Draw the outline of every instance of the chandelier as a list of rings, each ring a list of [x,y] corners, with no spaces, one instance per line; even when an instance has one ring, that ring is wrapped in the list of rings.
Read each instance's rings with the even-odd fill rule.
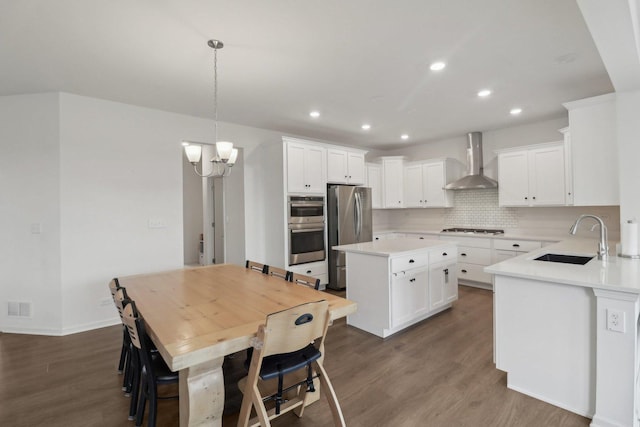
[[[202,154],[202,144],[188,141],[182,141],[188,161],[194,166],[194,170],[196,174],[202,177],[219,177],[228,176],[231,171],[231,167],[235,164],[238,154],[238,150],[233,147],[233,142],[222,141],[218,141],[217,137],[218,123],[218,102],[217,98],[218,93],[217,74],[217,53],[218,49],[222,49],[224,45],[221,41],[213,39],[208,41],[208,45],[214,50],[214,137],[216,154],[209,160],[212,164],[212,170],[209,174],[205,175],[198,171],[197,167],[200,162]]]

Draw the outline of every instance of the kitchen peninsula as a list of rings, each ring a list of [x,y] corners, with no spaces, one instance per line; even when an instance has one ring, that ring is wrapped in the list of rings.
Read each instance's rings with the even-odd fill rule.
[[[401,238],[337,246],[332,248],[346,253],[347,298],[358,303],[359,310],[347,318],[348,324],[384,338],[450,307],[458,297],[458,287],[456,275],[457,248],[455,243],[438,240],[422,240]]]
[[[593,418],[591,426],[639,426],[637,382],[639,372],[638,325],[640,286],[640,260],[617,257],[613,254],[601,261],[595,255],[597,242],[592,239],[572,238],[488,267],[484,270],[494,275],[494,351],[496,367],[507,372],[507,387],[576,413]],[[583,265],[535,260],[546,254],[593,257]]]

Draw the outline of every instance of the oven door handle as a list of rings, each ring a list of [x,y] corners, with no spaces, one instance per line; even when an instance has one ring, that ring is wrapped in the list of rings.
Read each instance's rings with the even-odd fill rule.
[[[293,207],[323,207],[324,205],[325,204],[318,202],[320,203],[290,203],[290,206]]]
[[[324,231],[324,228],[306,228],[302,229],[290,229],[290,231],[292,234],[309,232],[313,232]]]

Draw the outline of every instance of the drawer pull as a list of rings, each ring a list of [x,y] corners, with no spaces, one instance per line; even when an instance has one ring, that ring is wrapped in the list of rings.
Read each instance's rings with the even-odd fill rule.
[[[448,255],[445,251],[444,253],[443,251],[442,256],[448,256]]]
[[[411,260],[410,258],[409,263],[414,263],[415,262],[412,258]]]
[[[466,253],[461,253],[460,255],[464,257],[468,256],[467,255]]]
[[[306,272],[307,274],[311,274],[312,272],[312,270],[307,270]]]
[[[463,273],[467,273],[467,270],[463,269],[460,271]]]
[[[518,244],[514,244],[511,246],[516,247],[520,247],[520,245]]]
[[[423,240],[425,238],[423,237],[419,237],[419,239]]]
[[[415,282],[415,280],[417,279],[414,278],[410,279],[410,282]]]

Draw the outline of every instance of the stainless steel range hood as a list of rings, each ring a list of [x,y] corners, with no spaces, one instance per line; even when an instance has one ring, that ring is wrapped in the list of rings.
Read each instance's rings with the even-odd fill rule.
[[[497,188],[498,183],[494,180],[483,175],[483,169],[482,136],[482,132],[472,132],[467,134],[467,156],[468,174],[461,178],[443,187],[448,190],[484,189],[493,188]]]

